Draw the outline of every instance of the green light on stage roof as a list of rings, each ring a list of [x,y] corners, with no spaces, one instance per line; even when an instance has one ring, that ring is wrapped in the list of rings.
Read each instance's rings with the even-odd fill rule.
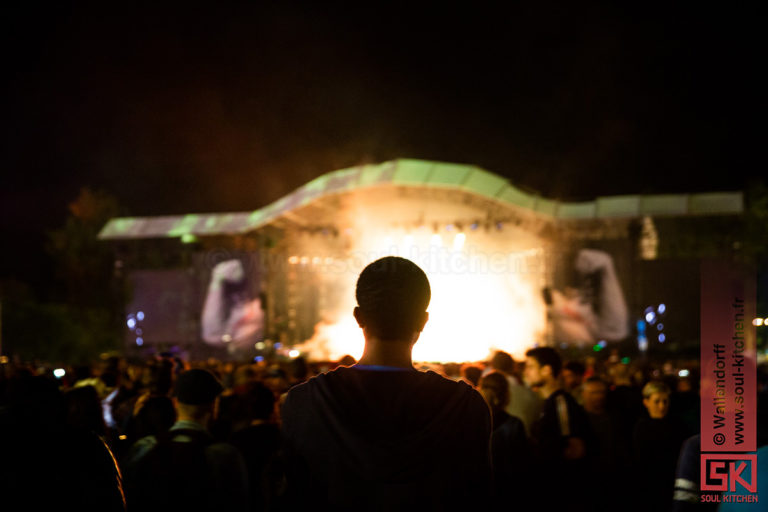
[[[593,349],[596,353],[597,352],[601,351],[603,347],[600,345],[599,344],[595,344],[593,347]]]
[[[198,240],[196,236],[192,234],[183,234],[181,237],[181,242],[185,244],[195,243]]]
[[[624,357],[621,359],[621,363],[624,364],[629,364],[630,362],[630,358],[628,357]]]
[[[195,214],[189,214],[181,218],[176,220],[172,229],[167,232],[167,236],[172,237],[180,236],[192,232],[197,224],[200,220],[202,216]]]

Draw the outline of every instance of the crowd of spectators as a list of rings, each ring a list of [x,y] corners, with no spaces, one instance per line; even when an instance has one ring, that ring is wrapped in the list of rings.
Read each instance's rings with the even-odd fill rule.
[[[14,495],[48,509],[68,503],[82,510],[158,510],[169,505],[157,498],[157,487],[166,489],[176,505],[214,499],[210,507],[223,510],[285,510],[287,506],[283,498],[289,487],[281,458],[280,405],[289,389],[313,376],[333,369],[338,363],[307,363],[301,357],[280,362],[239,363],[211,360],[190,362],[165,354],[142,361],[130,361],[118,356],[104,358],[96,364],[65,367],[54,375],[52,366],[8,363],[0,365],[0,436],[4,452],[0,466],[0,495]],[[435,371],[452,380],[462,380],[478,390],[489,405],[493,425],[491,456],[494,470],[493,503],[500,505],[516,503],[526,508],[549,502],[576,510],[689,510],[706,506],[694,502],[698,495],[674,490],[680,449],[698,435],[699,407],[697,363],[690,361],[655,366],[642,361],[588,358],[566,361],[535,349],[519,361],[500,351],[485,363],[425,365],[418,369]],[[188,453],[174,453],[167,468],[157,454],[181,438]],[[215,475],[195,467],[200,464],[192,446],[219,465]],[[148,469],[146,460],[154,460],[155,469]],[[204,425],[198,433],[191,426]]]

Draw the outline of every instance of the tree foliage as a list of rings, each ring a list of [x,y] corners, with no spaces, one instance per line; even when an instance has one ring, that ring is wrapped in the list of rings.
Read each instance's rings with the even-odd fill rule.
[[[81,307],[98,307],[111,303],[113,296],[109,286],[114,264],[111,248],[106,244],[98,240],[97,235],[106,222],[119,214],[118,202],[114,197],[103,191],[93,191],[84,187],[75,201],[69,204],[70,214],[62,227],[50,233],[48,249],[55,262],[57,277],[64,288],[64,298],[69,305]]]
[[[108,193],[84,188],[69,206],[70,213],[60,228],[49,233],[47,249],[53,261],[58,288],[54,301],[46,303],[18,294],[6,297],[3,306],[3,352],[28,360],[34,359],[51,361],[72,362],[93,359],[103,352],[118,348],[122,337],[122,325],[124,294],[120,285],[113,277],[114,260],[111,248],[97,238],[99,231],[109,219],[120,214],[117,200]]]

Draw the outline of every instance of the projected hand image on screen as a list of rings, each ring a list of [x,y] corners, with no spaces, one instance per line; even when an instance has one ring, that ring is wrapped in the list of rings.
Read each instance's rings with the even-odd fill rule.
[[[248,278],[240,260],[232,259],[217,264],[213,269],[202,313],[202,338],[208,345],[238,349],[250,348],[263,337],[264,315],[260,298],[252,296],[248,286]]]
[[[592,344],[599,340],[614,341],[620,340],[628,335],[628,312],[622,289],[616,275],[612,257],[605,252],[591,249],[582,249],[578,253],[574,263],[574,269],[583,280],[592,284],[577,288],[567,287],[563,290],[545,289],[544,294],[554,331],[554,337],[557,342],[581,345]]]

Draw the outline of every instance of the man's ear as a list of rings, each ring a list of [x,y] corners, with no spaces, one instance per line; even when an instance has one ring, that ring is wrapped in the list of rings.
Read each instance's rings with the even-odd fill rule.
[[[418,332],[422,332],[423,329],[429,318],[429,314],[428,312],[424,312],[423,314],[423,318],[420,319],[418,325],[417,323],[418,331]]]
[[[362,312],[359,307],[354,307],[353,314],[354,318],[356,319],[357,323],[360,328],[364,328],[365,327],[365,323]]]
[[[554,377],[553,374],[552,368],[550,365],[540,366],[540,372],[543,376],[548,377]]]

